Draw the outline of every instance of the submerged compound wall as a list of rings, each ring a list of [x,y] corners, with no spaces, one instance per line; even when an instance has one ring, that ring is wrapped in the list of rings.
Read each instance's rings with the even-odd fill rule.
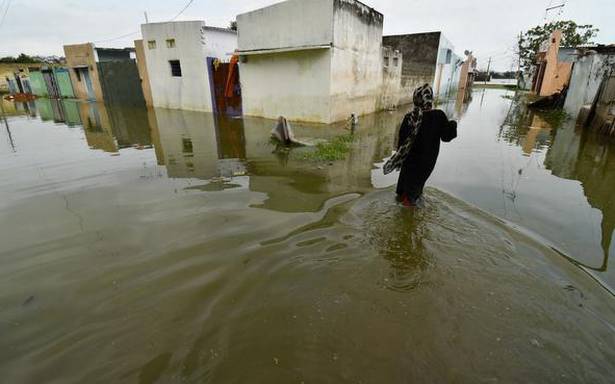
[[[363,115],[377,111],[380,104],[383,80],[382,41],[384,15],[359,2],[352,0],[334,0],[333,5],[334,10],[333,23],[334,38],[332,52],[330,93],[331,101],[329,122],[341,121],[349,118],[351,114]]]
[[[429,33],[423,33],[402,35],[384,36],[383,40],[383,44],[401,52],[403,56],[401,93],[400,102],[404,104],[411,103],[414,89],[424,84],[434,85],[436,73],[436,65],[438,60],[441,32],[431,32]]]

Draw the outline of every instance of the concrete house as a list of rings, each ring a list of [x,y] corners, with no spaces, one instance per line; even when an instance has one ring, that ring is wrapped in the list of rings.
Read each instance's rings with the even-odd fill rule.
[[[400,98],[403,104],[412,102],[413,91],[418,87],[426,83],[432,85],[436,97],[443,97],[457,89],[460,79],[462,60],[454,51],[454,47],[450,41],[444,37],[441,32],[422,33],[385,36],[383,40],[383,44],[401,52],[403,56],[401,93]]]
[[[573,49],[560,49],[562,37],[562,32],[558,30],[552,33],[549,39],[545,40],[541,45],[537,54],[537,60],[535,64],[534,77],[532,83],[532,91],[540,96],[550,96],[561,91],[568,86],[574,60]]]
[[[148,23],[141,26],[143,41],[143,48],[151,95],[152,105],[156,107],[211,112],[213,111],[212,77],[209,63],[213,65],[214,61],[220,62],[228,59],[237,47],[237,32],[228,29],[205,26],[205,21],[182,21],[180,22]]]
[[[131,48],[118,49],[106,48],[98,48],[92,43],[85,44],[69,45],[64,46],[67,66],[70,70],[70,76],[73,85],[75,97],[79,99],[93,101],[109,103],[117,103],[133,105],[141,105],[145,103],[137,67],[135,50]]]
[[[572,116],[576,116],[583,112],[587,115],[593,103],[597,100],[597,96],[603,83],[607,77],[609,73],[615,73],[615,45],[598,45],[596,46],[589,46],[576,49],[574,55],[576,59],[573,66],[569,87],[564,106],[565,111]]]
[[[68,68],[53,66],[45,66],[29,68],[32,92],[35,96],[54,98],[74,98],[75,96]]]
[[[291,120],[324,123],[330,123],[347,119],[353,113],[360,115],[375,112],[382,104],[383,74],[383,58],[382,45],[383,15],[356,0],[288,0],[288,1],[243,14],[238,16],[240,71],[244,114],[274,119],[282,115]]]

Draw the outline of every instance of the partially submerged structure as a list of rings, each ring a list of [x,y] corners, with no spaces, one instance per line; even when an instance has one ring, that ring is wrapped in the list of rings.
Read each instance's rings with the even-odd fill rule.
[[[586,117],[597,98],[599,92],[603,83],[610,73],[615,73],[615,45],[603,46],[596,45],[577,48],[574,54],[576,58],[570,79],[570,83],[564,107],[567,113],[573,116],[579,115],[584,109]]]
[[[106,48],[98,48],[92,43],[69,45],[64,46],[67,66],[70,70],[70,76],[74,89],[75,98],[85,100],[112,103],[119,103],[131,105],[141,105],[145,103],[136,62],[135,50],[131,48],[118,49]]]
[[[39,97],[60,98],[74,98],[75,96],[68,69],[64,67],[49,66],[45,66],[29,68],[29,75],[31,86],[31,93]]]
[[[547,97],[561,92],[568,87],[574,59],[574,49],[560,48],[562,37],[562,32],[558,30],[553,32],[549,38],[542,43],[537,54],[531,91],[540,96]]]
[[[244,114],[275,119],[283,114],[290,120],[330,123],[347,119],[354,113],[359,115],[375,112],[381,105],[383,81],[383,59],[382,46],[383,14],[355,0],[290,0],[238,16],[240,68]]]
[[[182,21],[180,22],[148,23],[141,26],[143,38],[143,55],[145,59],[145,65],[141,70],[141,76],[144,86],[145,94],[151,93],[151,104],[156,107],[211,112],[215,111],[215,95],[214,73],[224,61],[228,61],[228,55],[233,53],[237,46],[237,34],[234,30],[206,26],[204,21]]]
[[[421,33],[384,36],[383,44],[401,52],[403,56],[403,62],[401,76],[401,92],[400,99],[402,104],[411,103],[413,91],[418,87],[425,84],[429,84],[433,86],[435,96],[441,98],[455,91],[459,87],[462,59],[454,53],[454,45],[440,32]]]

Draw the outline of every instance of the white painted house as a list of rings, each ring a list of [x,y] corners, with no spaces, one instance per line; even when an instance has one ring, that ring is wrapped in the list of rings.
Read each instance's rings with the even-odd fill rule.
[[[212,112],[213,104],[207,60],[209,58],[217,58],[223,61],[228,59],[228,53],[234,52],[237,47],[237,33],[233,30],[205,26],[205,21],[181,21],[179,22],[149,23],[141,26],[147,68],[151,89],[153,106],[157,107]]]
[[[291,120],[325,123],[330,123],[347,119],[353,112],[360,115],[375,112],[381,104],[383,81],[383,66],[382,45],[383,15],[356,0],[289,0],[265,8],[239,15],[237,19],[239,34],[240,73],[244,114],[269,118],[284,116]]]

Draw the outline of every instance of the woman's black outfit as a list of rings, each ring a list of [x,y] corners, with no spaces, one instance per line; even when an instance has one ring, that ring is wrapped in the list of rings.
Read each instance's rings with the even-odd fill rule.
[[[425,183],[430,176],[435,167],[439,153],[440,147],[440,141],[449,142],[457,137],[457,123],[449,120],[444,112],[436,109],[423,112],[422,124],[410,151],[405,160],[401,168],[397,188],[398,197],[403,198],[405,195],[413,204],[421,197]],[[407,114],[400,127],[398,143],[398,150],[406,140],[410,134],[411,128],[410,118]]]

